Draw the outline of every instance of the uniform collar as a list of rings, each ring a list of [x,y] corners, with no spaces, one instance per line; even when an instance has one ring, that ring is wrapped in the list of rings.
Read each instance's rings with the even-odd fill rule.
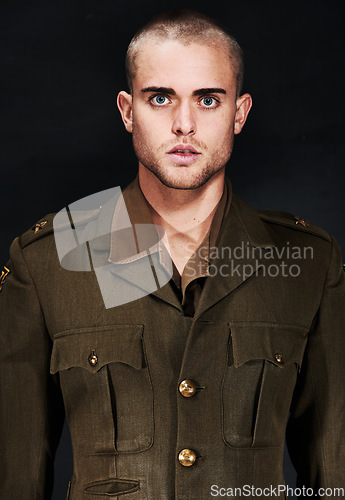
[[[221,250],[227,247],[234,249],[241,246],[245,248],[250,247],[270,248],[275,246],[273,241],[258,213],[233,192],[231,206],[221,222],[216,243],[218,255],[212,255],[212,266],[220,267],[221,265],[230,263],[228,257],[221,254]],[[98,261],[97,266],[109,264],[111,241],[111,231],[114,226],[114,210],[122,198],[117,196],[103,205],[100,210],[96,226],[95,237],[91,245],[93,256]],[[213,273],[206,281],[195,315],[195,319],[211,306],[233,291],[247,279],[237,275],[224,278],[218,273]],[[181,304],[177,299],[170,285],[167,284],[150,293],[168,303],[181,310]],[[235,264],[242,265],[250,264],[255,265],[254,258],[249,259],[245,256],[241,259],[237,259]],[[121,276],[121,265],[111,263],[111,272]],[[159,241],[156,235],[151,235],[153,246],[159,253],[159,247],[154,247]],[[146,216],[141,217],[143,212],[138,211],[136,221],[147,221]],[[122,228],[116,229],[119,240],[121,236],[120,231],[126,231],[126,224],[122,223]],[[133,257],[137,254],[137,249],[134,245]],[[132,222],[128,216],[127,225]],[[164,267],[161,256],[160,263]],[[127,228],[132,232],[132,227]],[[136,178],[133,182],[138,182]]]
[[[116,264],[129,264],[146,257],[148,253],[158,253],[160,265],[169,272],[171,264],[171,259],[167,250],[169,244],[160,237],[164,231],[153,223],[150,206],[140,187],[138,176],[133,180],[123,191],[123,198],[119,200],[115,208],[112,222],[110,244],[109,262]],[[215,212],[210,229],[196,252],[187,263],[184,271],[181,276],[173,263],[173,280],[182,293],[182,302],[184,301],[186,288],[190,282],[198,278],[209,276],[210,249],[215,246],[224,217],[228,212],[231,204],[232,190],[230,181],[226,178],[223,193]],[[125,237],[119,238],[118,229],[124,220],[128,220],[128,216],[133,230],[136,234],[136,238]],[[137,244],[140,239],[141,245]]]

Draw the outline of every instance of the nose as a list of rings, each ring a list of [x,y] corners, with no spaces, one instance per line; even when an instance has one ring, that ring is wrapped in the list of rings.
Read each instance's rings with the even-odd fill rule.
[[[193,111],[188,103],[180,103],[176,109],[174,115],[173,119],[172,130],[175,135],[181,135],[183,136],[194,135],[196,131],[196,125],[195,120],[193,115]]]

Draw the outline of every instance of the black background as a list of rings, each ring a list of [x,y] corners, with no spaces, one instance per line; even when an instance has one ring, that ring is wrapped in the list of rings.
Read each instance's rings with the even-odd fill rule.
[[[1,120],[0,124],[1,172],[0,253],[3,264],[7,261],[9,244],[14,237],[24,232],[47,213],[54,212],[87,195],[115,186],[127,184],[136,175],[137,163],[131,145],[131,136],[125,132],[116,105],[116,92],[126,88],[124,61],[126,48],[134,32],[155,14],[182,4],[151,1],[127,3],[107,0],[45,1],[3,1],[1,5]],[[312,221],[336,237],[345,253],[345,217],[344,208],[345,186],[344,157],[344,18],[341,1],[259,2],[243,1],[205,4],[193,1],[185,2],[184,6],[193,7],[216,17],[235,35],[245,52],[245,90],[252,94],[254,105],[244,130],[236,139],[234,151],[227,171],[236,192],[256,208],[286,210]],[[58,454],[54,500],[64,499],[71,466],[67,433],[65,433]],[[286,482],[293,487],[293,473],[288,461],[286,465]]]

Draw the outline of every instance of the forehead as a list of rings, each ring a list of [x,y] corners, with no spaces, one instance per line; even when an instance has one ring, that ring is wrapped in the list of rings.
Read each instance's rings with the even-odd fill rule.
[[[138,48],[135,63],[135,76],[133,80],[133,91],[152,86],[170,87],[179,92],[187,92],[201,88],[219,87],[236,90],[236,80],[231,61],[225,44],[215,45],[206,45],[198,43],[183,44],[175,40],[154,41],[146,40]]]

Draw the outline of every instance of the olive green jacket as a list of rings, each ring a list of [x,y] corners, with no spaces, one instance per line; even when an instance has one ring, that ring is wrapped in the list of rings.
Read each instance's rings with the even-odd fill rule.
[[[345,487],[345,306],[345,287],[339,247],[333,239],[320,229],[285,212],[256,212],[234,194],[231,207],[222,227],[220,241],[194,317],[186,317],[170,283],[137,300],[114,307],[106,307],[94,270],[76,271],[66,270],[60,264],[54,240],[52,216],[13,242],[0,297],[1,408],[0,498],[6,500],[42,500],[51,498],[53,461],[65,413],[70,429],[74,459],[74,471],[67,497],[72,500],[104,500],[118,497],[124,500],[204,500],[240,487],[273,488],[284,485],[282,467],[284,440],[286,433],[290,453],[298,474],[298,484],[316,488]],[[81,217],[74,223],[87,232],[89,225],[110,224],[113,210],[106,205]],[[109,275],[110,285],[120,290],[124,279],[115,263]],[[193,450],[196,459],[189,468],[179,463],[179,452],[184,449]],[[194,395],[186,397],[178,391],[182,380],[192,380],[197,389]],[[108,244],[99,240],[96,247],[101,260],[109,254]]]

